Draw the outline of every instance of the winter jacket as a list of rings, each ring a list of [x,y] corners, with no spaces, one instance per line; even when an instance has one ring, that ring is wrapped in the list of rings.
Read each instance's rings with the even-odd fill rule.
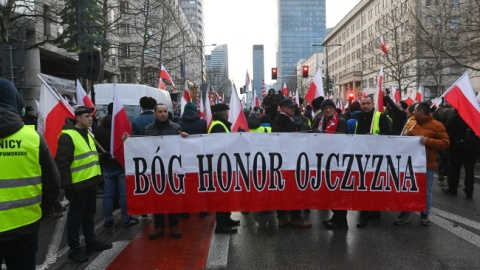
[[[385,103],[389,105],[389,114],[393,122],[392,127],[392,135],[400,135],[406,121],[407,117],[407,113],[399,108],[397,106],[391,99],[389,96],[385,96],[384,99],[383,99]]]
[[[439,122],[434,119],[431,114],[423,119],[416,119],[416,123],[414,127],[410,131],[412,136],[423,136],[427,138],[426,144],[425,145],[426,149],[427,167],[428,170],[436,170],[438,165],[437,164],[437,155],[438,151],[443,150],[448,148],[450,143],[448,135],[444,126]]]
[[[367,112],[361,112],[358,118],[356,132],[355,134],[369,134],[372,132],[370,131],[373,118],[375,111],[373,108],[371,111]],[[380,130],[379,135],[390,135],[390,129],[388,120],[387,116],[382,113],[383,114],[380,114],[379,124],[379,128]]]
[[[146,126],[144,135],[150,136],[169,135],[175,135],[179,134],[182,130],[180,125],[169,120],[163,121],[154,120],[156,121],[155,122]]]
[[[227,133],[227,129],[226,131],[223,126],[219,124],[212,126],[209,133]],[[213,117],[213,121],[219,121],[223,123],[223,125],[225,125],[229,131],[231,130],[231,126],[232,124],[227,120],[221,117],[215,116]]]
[[[182,115],[181,120],[177,122],[181,127],[183,131],[189,134],[206,134],[207,132],[207,125],[206,121],[200,118],[197,112],[191,111],[185,111]]]
[[[40,134],[39,151],[39,161],[41,169],[42,197],[41,207],[43,213],[52,207],[54,202],[58,199],[59,194],[60,176],[49,149],[43,137]],[[5,103],[0,103],[0,140],[1,140],[19,131],[24,125],[23,121],[19,114],[18,109],[13,107]],[[0,246],[7,246],[13,242],[21,242],[25,239],[33,237],[38,234],[40,223],[41,222],[37,221],[30,224],[14,229],[0,233]],[[4,90],[9,90],[0,85],[0,99],[7,99],[12,98],[15,100],[21,100],[21,96],[15,97],[10,97],[4,94]],[[19,92],[14,88],[15,94]],[[12,90],[8,92],[12,95]],[[8,101],[9,104],[13,104],[12,102]],[[21,104],[19,108],[24,107]]]
[[[474,132],[466,122],[462,119],[458,113],[455,113],[450,119],[447,124],[446,129],[449,136],[450,142],[450,149],[453,151],[461,151],[462,154],[466,154],[476,156],[478,153],[480,146],[480,139]]]
[[[297,127],[293,121],[288,115],[281,113],[279,113],[272,124],[272,132],[295,132],[297,131]]]
[[[153,111],[148,110],[150,111],[145,111],[143,112],[132,120],[132,135],[144,135],[144,131],[146,126],[154,122],[155,118],[153,112]]]
[[[101,153],[101,151],[97,149],[99,153],[100,159],[100,163],[103,167],[104,165],[109,166],[122,166],[116,159],[112,158],[110,149],[111,139],[111,134],[112,116],[108,115],[103,118],[101,123],[95,131],[95,138],[97,141],[107,153]]]

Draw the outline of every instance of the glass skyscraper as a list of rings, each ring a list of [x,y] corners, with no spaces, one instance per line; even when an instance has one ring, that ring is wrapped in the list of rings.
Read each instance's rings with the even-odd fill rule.
[[[261,94],[262,84],[265,78],[264,65],[264,45],[253,45],[253,80],[252,89],[256,91],[257,92],[257,96],[262,96],[258,94]]]
[[[322,47],[312,47],[312,44],[321,44],[326,33],[326,7],[325,0],[278,0],[278,25],[277,64],[278,77],[281,77],[296,75],[296,65],[300,59],[306,59]],[[282,82],[281,78],[277,82]]]

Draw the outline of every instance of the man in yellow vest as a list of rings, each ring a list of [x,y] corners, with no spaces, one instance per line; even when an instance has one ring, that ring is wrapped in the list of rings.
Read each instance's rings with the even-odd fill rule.
[[[367,96],[361,99],[360,106],[361,112],[358,118],[355,129],[355,134],[362,134],[385,135],[390,135],[389,121],[386,115],[380,112],[376,111],[375,112],[373,100],[371,96]],[[357,223],[357,228],[362,228],[368,226],[368,219],[380,218],[380,212],[376,211],[361,211],[359,219]]]
[[[43,209],[50,209],[58,198],[60,177],[48,147],[43,137],[30,127],[25,126],[20,115],[24,106],[23,101],[14,85],[8,80],[0,78],[0,201],[0,263],[4,261],[8,269],[35,269],[39,227]]]
[[[57,166],[61,176],[61,185],[65,192],[65,196],[70,202],[66,225],[67,229],[67,239],[70,249],[68,257],[79,264],[88,260],[87,254],[97,251],[101,251],[112,248],[112,244],[108,244],[97,241],[94,229],[94,218],[96,211],[96,189],[101,179],[101,174],[98,155],[94,139],[89,133],[89,129],[92,124],[92,115],[93,107],[78,106],[75,110],[75,125],[66,125],[62,131],[58,141],[58,147],[55,159]],[[80,228],[82,228],[85,239],[86,247],[86,253],[80,247]]]
[[[215,133],[230,133],[231,126],[232,124],[228,121],[229,113],[228,114],[229,108],[227,105],[219,103],[211,106],[211,111],[213,115],[213,120],[208,130],[208,134]],[[231,219],[231,212],[216,212],[216,224],[215,233],[220,234],[226,234],[237,233],[237,228],[233,228],[239,225],[241,221]]]

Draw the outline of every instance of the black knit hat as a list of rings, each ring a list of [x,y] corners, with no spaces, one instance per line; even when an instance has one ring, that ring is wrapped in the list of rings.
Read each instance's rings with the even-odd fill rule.
[[[320,108],[322,110],[326,107],[328,106],[334,108],[332,109],[336,109],[335,103],[330,99],[326,99],[321,103]]]
[[[218,112],[225,111],[229,110],[229,106],[225,104],[219,103],[218,104],[214,104],[216,105],[211,106],[211,112],[213,113]]]
[[[325,97],[321,96],[319,97],[318,97],[313,100],[312,101],[311,106],[312,104],[313,109],[316,111],[320,109],[321,104],[324,100],[324,98]]]

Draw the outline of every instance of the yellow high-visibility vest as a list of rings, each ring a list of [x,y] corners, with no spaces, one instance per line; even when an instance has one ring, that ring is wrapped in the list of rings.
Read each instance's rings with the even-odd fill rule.
[[[87,136],[89,141],[87,145],[87,143],[82,135],[78,131],[74,130],[62,130],[62,133],[67,134],[71,137],[75,147],[74,154],[73,162],[70,166],[72,174],[72,185],[89,179],[93,177],[101,174],[101,171],[99,163],[99,159],[94,140],[89,133]]]
[[[217,125],[217,124],[222,126],[225,129],[226,133],[230,133],[230,131],[226,125],[222,122],[218,120],[214,120],[210,125],[209,129],[208,130],[208,134],[210,134],[213,127],[213,126]]]
[[[41,218],[42,213],[40,205],[42,198],[41,166],[39,160],[40,136],[34,129],[24,126],[14,134],[0,140],[0,232],[4,232],[31,224],[37,221]]]

